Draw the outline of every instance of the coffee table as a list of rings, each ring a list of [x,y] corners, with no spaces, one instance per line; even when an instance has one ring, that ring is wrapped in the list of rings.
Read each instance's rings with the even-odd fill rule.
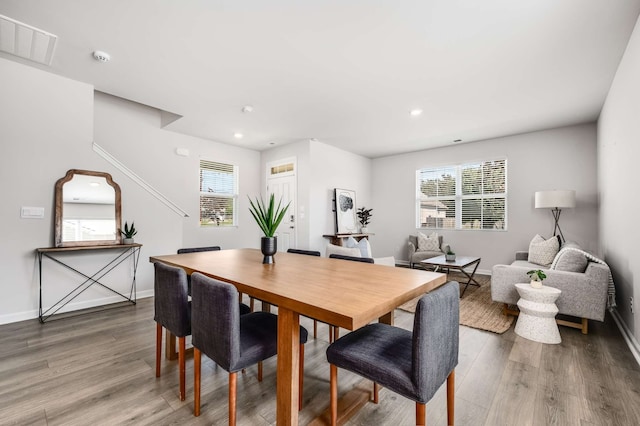
[[[474,278],[475,273],[481,260],[481,257],[467,256],[456,256],[456,259],[452,261],[447,261],[445,255],[441,255],[433,258],[426,259],[420,262],[424,266],[433,268],[434,272],[436,272],[440,269],[446,269],[448,274],[450,270],[459,271],[468,278],[462,293],[461,296],[462,297],[468,286],[473,285],[480,287],[480,285]],[[465,269],[473,265],[475,265],[472,272],[470,274],[465,271]]]

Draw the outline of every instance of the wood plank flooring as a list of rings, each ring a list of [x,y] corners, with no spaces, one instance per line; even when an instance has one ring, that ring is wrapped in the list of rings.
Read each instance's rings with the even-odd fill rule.
[[[153,299],[141,299],[136,306],[127,306],[51,321],[43,325],[34,320],[0,326],[0,425],[109,425],[124,424],[147,425],[215,425],[227,423],[227,373],[203,356],[202,416],[193,418],[193,359],[187,358],[187,400],[179,402],[177,361],[163,361],[162,378],[155,378],[155,324],[153,320]],[[544,345],[518,337],[511,329],[502,336],[461,326],[459,364],[456,370],[456,424],[464,425],[640,425],[640,370],[611,317],[603,323],[591,322],[589,335],[585,336],[578,330],[561,327],[562,344]],[[276,358],[264,363],[264,381],[257,382],[255,366],[238,378],[238,424],[243,425],[275,425],[275,384]],[[300,413],[300,424],[307,424],[325,409],[329,401],[329,368],[324,354],[328,344],[328,326],[319,324],[319,339],[310,339],[305,348],[304,408]],[[382,388],[379,405],[369,403],[349,421],[348,425],[414,425],[414,403]],[[446,394],[444,386],[427,405],[427,420],[430,425],[446,425]],[[339,370],[339,394],[343,393],[362,382],[358,376]],[[411,329],[413,315],[397,309],[395,313],[396,325]],[[303,325],[312,331],[312,320],[301,318]]]

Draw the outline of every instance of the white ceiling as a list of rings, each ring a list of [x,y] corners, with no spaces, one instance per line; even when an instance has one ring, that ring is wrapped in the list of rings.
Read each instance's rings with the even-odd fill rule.
[[[183,116],[165,127],[169,130],[258,150],[311,138],[372,158],[447,145],[457,138],[467,142],[596,120],[640,10],[640,0],[418,0],[412,1],[358,0],[268,0],[180,0],[0,0],[1,14],[59,36],[50,68],[5,54],[1,56],[94,85],[97,90]],[[92,58],[94,49],[109,52],[112,61],[103,65]],[[425,111],[417,118],[408,114],[414,107]],[[250,114],[241,112],[245,104],[255,108]],[[236,131],[245,134],[241,141],[234,138]]]

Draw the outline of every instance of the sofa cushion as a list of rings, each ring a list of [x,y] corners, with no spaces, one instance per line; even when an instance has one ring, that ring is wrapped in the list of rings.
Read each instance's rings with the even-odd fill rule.
[[[395,267],[395,257],[393,256],[387,256],[389,257],[375,258],[374,259],[374,263],[387,266],[391,266]]]
[[[563,271],[584,273],[588,264],[588,259],[579,251],[569,249],[565,250],[564,249],[559,251],[555,259],[554,258],[555,269]]]
[[[528,258],[529,262],[544,266],[550,266],[559,250],[559,242],[557,237],[555,236],[547,240],[537,234],[530,242]]]
[[[513,262],[512,261],[511,266],[514,266],[531,269],[541,269],[539,264],[531,263],[525,260],[517,260]],[[529,282],[528,278],[527,280],[522,282]]]
[[[426,259],[438,256],[445,254],[444,253],[440,251],[418,251],[413,254],[413,255],[410,260],[414,264]]]
[[[418,238],[417,236],[418,244],[417,251],[440,251],[440,244],[438,234],[434,232],[428,235],[418,232]]]
[[[332,244],[328,244],[326,250],[326,257],[328,257],[332,254],[335,254],[356,257],[362,257],[360,249],[356,247],[352,248],[334,245]]]
[[[367,238],[363,238],[359,241],[356,241],[354,237],[349,237],[346,241],[345,246],[349,248],[358,248],[361,253],[361,257],[368,257],[372,258],[371,247],[369,242]]]

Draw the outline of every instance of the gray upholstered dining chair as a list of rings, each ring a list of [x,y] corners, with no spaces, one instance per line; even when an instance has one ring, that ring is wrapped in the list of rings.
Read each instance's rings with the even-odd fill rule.
[[[373,258],[363,257],[358,257],[345,255],[335,254],[330,254],[329,257],[330,258],[345,260],[354,261],[373,264],[374,263],[374,259]]]
[[[318,251],[299,249],[293,249],[291,248],[286,251],[289,253],[307,255],[316,257],[320,257],[321,253]],[[313,335],[314,339],[317,338],[317,325],[318,321],[315,319],[313,319]],[[329,324],[329,342],[332,342],[334,332],[333,330],[333,326]]]
[[[155,272],[154,283],[154,319],[156,323],[156,377],[160,377],[161,369],[162,335],[163,326],[178,338],[178,356],[180,383],[180,400],[185,400],[185,337],[191,334],[191,305],[188,300],[187,275],[183,269],[160,263],[154,263]]]
[[[209,246],[205,247],[183,248],[177,250],[177,254],[191,253],[198,252],[214,251],[218,251],[222,250],[220,246]]]
[[[236,425],[236,400],[237,372],[258,362],[258,380],[262,381],[262,361],[277,354],[277,339],[278,319],[276,315],[266,312],[255,312],[240,316],[237,300],[238,290],[232,285],[195,272],[192,276],[193,285],[192,304],[192,343],[194,347],[194,416],[200,416],[201,360],[202,352],[229,373],[229,425]],[[304,347],[308,337],[307,329],[300,327],[300,336],[299,409],[302,403]]]
[[[374,258],[359,257],[344,255],[331,253],[328,258],[330,258],[351,261],[353,261],[374,264]],[[333,327],[330,331],[330,337],[329,342],[331,343],[339,338],[339,327]]]
[[[221,250],[221,246],[207,246],[205,247],[182,248],[177,250],[177,254],[194,253],[200,252],[217,251]],[[240,314],[243,315],[252,311],[253,311],[253,307],[242,303],[242,293],[239,293],[240,310]],[[188,283],[188,294],[191,295],[191,277],[189,276],[187,277]],[[253,304],[253,298],[250,298],[252,306]]]
[[[378,402],[377,383],[416,402],[416,425],[424,425],[426,418],[426,404],[446,380],[447,386],[447,405],[448,425],[454,425],[454,369],[458,362],[459,334],[459,284],[453,280],[425,295],[418,301],[414,321],[413,332],[381,323],[370,324],[352,332],[330,345],[326,351],[327,359],[330,364],[331,424],[336,426],[337,418],[337,367],[354,372],[374,382],[374,403]]]

